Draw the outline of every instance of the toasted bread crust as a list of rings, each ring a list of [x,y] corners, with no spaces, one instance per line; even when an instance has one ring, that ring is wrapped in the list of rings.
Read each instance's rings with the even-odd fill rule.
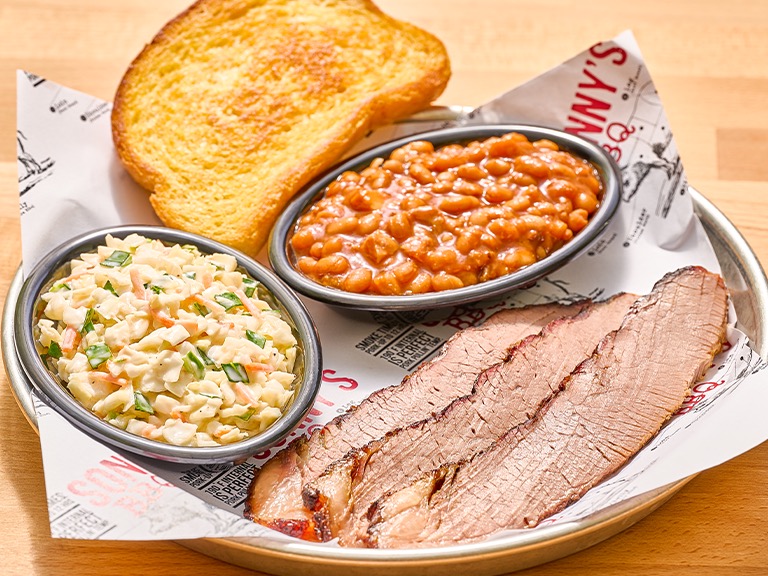
[[[203,234],[255,256],[266,240],[273,222],[290,198],[306,183],[336,162],[345,151],[372,129],[423,109],[442,92],[450,75],[448,56],[441,42],[425,31],[387,16],[368,0],[200,0],[165,26],[130,65],[117,91],[112,114],[113,138],[119,158],[136,181],[151,192],[151,204],[165,225]]]

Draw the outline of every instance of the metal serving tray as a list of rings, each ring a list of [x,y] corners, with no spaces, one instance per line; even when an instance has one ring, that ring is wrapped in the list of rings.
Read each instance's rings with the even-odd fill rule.
[[[522,569],[560,558],[591,546],[629,527],[658,508],[688,482],[688,478],[605,509],[582,520],[477,543],[440,548],[412,550],[381,550],[353,549],[274,538],[222,539],[202,539],[177,541],[182,545],[223,561],[264,572],[283,575],[302,573],[309,576],[345,574],[352,576],[398,575],[403,576],[428,574],[434,576],[470,572],[474,574],[500,574]],[[694,205],[717,255],[739,319],[738,327],[748,335],[754,348],[764,357],[768,357],[768,281],[756,256],[740,233],[718,209],[696,191],[691,189]],[[14,395],[30,424],[36,429],[36,420],[31,397],[31,384],[27,381],[15,352],[13,318],[22,281],[20,269],[10,285],[2,320],[2,348],[4,361]]]

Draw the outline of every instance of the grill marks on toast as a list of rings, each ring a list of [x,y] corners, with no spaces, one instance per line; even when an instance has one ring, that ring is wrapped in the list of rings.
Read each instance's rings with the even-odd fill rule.
[[[475,541],[501,529],[532,526],[581,497],[588,490],[616,471],[654,436],[667,419],[679,408],[693,384],[703,375],[724,341],[727,316],[727,295],[722,278],[698,267],[689,267],[663,277],[648,296],[637,301],[619,329],[604,337],[594,353],[563,381],[563,389],[532,420],[508,432],[484,452],[465,462],[441,467],[400,490],[382,497],[367,510],[370,523],[365,544],[372,547],[414,547],[437,546]]]
[[[470,394],[456,399],[443,410],[427,419],[393,431],[331,464],[323,474],[304,488],[304,499],[326,536],[339,536],[341,545],[358,546],[368,530],[364,514],[370,505],[384,493],[402,487],[422,474],[449,462],[461,461],[486,448],[509,429],[531,418],[542,404],[558,390],[561,380],[588,356],[606,333],[617,328],[637,296],[623,294],[604,302],[588,305],[576,316],[553,320],[537,334],[529,336],[513,347],[505,360],[480,374]]]
[[[527,336],[537,333],[554,319],[576,315],[587,303],[580,302],[568,305],[549,304],[504,310],[496,313],[481,326],[460,331],[447,341],[437,357],[421,366],[398,385],[382,389],[370,395],[355,408],[336,418],[310,436],[296,439],[263,466],[256,474],[250,485],[245,514],[250,519],[271,528],[293,534],[302,534],[305,539],[326,540],[331,537],[325,520],[315,518],[315,513],[304,506],[302,496],[303,487],[324,472],[329,465],[349,452],[383,436],[390,431],[427,418],[447,405],[456,398],[470,393],[476,378],[483,370],[504,359],[508,348]]]

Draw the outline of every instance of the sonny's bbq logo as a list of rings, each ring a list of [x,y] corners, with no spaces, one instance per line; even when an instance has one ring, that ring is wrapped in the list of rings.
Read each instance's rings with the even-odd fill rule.
[[[627,54],[625,50],[616,46],[606,48],[600,43],[590,48],[588,57],[582,70],[582,78],[578,83],[574,102],[571,106],[565,131],[598,142],[604,140],[606,136],[617,144],[627,139],[631,133],[631,128],[626,128],[621,134],[618,140],[607,133],[610,128],[615,134],[614,124],[608,124],[608,115],[613,107],[612,96],[618,91],[618,87],[610,84],[600,77],[600,60],[607,59],[609,63],[615,66],[623,66],[627,60]],[[612,155],[617,162],[621,160],[622,151],[618,145],[602,144],[605,149]]]
[[[641,64],[628,70],[622,86],[613,85],[606,79],[605,64],[620,67],[628,65],[628,53],[619,46],[600,44],[592,47],[589,51],[567,120],[566,131],[592,140],[602,146],[619,164],[622,174],[623,187],[622,200],[630,203],[641,188],[648,186],[660,191],[654,213],[666,219],[675,197],[685,193],[687,189],[680,160],[658,95],[650,79],[645,79],[644,68]],[[623,245],[628,246],[633,242],[628,239]],[[619,110],[612,109],[621,101]]]

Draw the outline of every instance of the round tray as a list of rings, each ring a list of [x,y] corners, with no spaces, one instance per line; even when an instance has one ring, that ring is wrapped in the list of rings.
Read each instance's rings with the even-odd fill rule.
[[[605,509],[582,520],[529,532],[518,532],[497,539],[471,544],[423,550],[376,550],[350,549],[278,538],[242,538],[182,540],[177,543],[215,558],[244,567],[275,574],[335,575],[343,571],[351,576],[398,575],[451,575],[464,570],[477,574],[496,574],[514,571],[560,558],[593,545],[627,528],[652,512],[686,484],[688,478]],[[691,188],[694,206],[716,252],[738,316],[738,327],[748,335],[754,348],[764,357],[768,356],[768,344],[765,337],[768,324],[768,281],[754,253],[738,231],[717,208]],[[2,332],[2,354],[14,396],[30,424],[36,429],[36,421],[31,394],[32,389],[15,354],[13,318],[23,279],[20,269],[11,283],[3,313]]]

